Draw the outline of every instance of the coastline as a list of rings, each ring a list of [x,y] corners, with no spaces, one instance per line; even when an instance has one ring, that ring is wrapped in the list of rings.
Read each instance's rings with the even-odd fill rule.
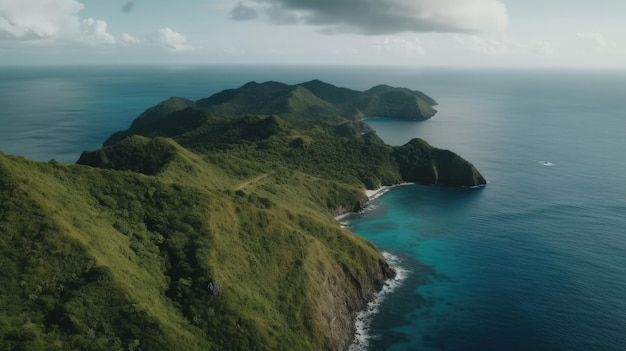
[[[375,294],[373,299],[368,303],[366,308],[358,313],[355,319],[355,334],[352,342],[347,349],[349,351],[366,351],[369,345],[369,341],[374,335],[369,334],[370,325],[373,317],[378,313],[381,304],[388,294],[392,293],[396,289],[401,286],[408,275],[409,271],[402,267],[400,258],[388,252],[383,251],[382,254],[391,269],[396,272],[395,276],[385,281],[380,291]]]
[[[384,186],[377,189],[370,190],[368,189],[365,190],[365,194],[367,197],[369,201],[370,201],[380,196],[385,192],[388,191],[389,187],[388,186]]]
[[[349,228],[349,221],[345,221],[346,218],[356,213],[360,213],[367,210],[370,205],[370,202],[386,193],[388,191],[393,188],[401,186],[412,185],[416,183],[404,182],[398,184],[386,186],[382,186],[376,189],[369,189],[363,190],[368,200],[364,207],[359,210],[359,212],[354,212],[350,211],[334,216],[335,220],[339,222],[344,229]]]
[[[416,183],[408,182],[404,182],[398,184],[386,186],[382,186],[377,189],[371,189],[373,190],[367,189],[365,190],[365,194],[368,198],[368,201],[371,201],[381,196],[388,191],[393,188],[403,186],[412,185]]]
[[[378,292],[374,294],[372,299],[367,304],[366,308],[358,312],[354,320],[354,335],[352,343],[347,348],[348,351],[366,351],[369,344],[369,341],[373,336],[368,333],[372,319],[378,312],[381,304],[388,294],[392,293],[395,289],[401,285],[408,275],[409,271],[402,267],[400,258],[386,251],[381,251],[382,254],[390,268],[395,272],[395,276],[384,281],[382,288]],[[408,182],[387,186],[382,186],[377,189],[366,189],[365,191],[368,201],[365,206],[360,212],[366,211],[372,201],[383,195],[391,189],[397,187],[415,184]],[[350,222],[345,219],[356,213],[354,212],[349,212],[334,217],[340,224],[342,228],[346,229],[350,226]]]

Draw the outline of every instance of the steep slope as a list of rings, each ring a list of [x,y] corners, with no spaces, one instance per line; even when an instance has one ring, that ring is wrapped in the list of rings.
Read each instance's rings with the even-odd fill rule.
[[[138,127],[142,125],[151,124],[157,122],[162,118],[170,115],[175,112],[191,107],[195,107],[195,103],[193,101],[179,97],[170,97],[170,98],[153,107],[149,108],[133,121],[132,127]]]
[[[332,216],[361,209],[367,200],[362,189],[408,181],[471,186],[484,184],[484,179],[473,166],[452,152],[436,149],[417,139],[401,147],[388,146],[362,122],[341,116],[354,101],[350,91],[316,82],[305,84],[339,94],[334,101],[349,101],[339,106],[305,87],[271,82],[223,92],[195,103],[175,97],[145,111],[129,129],[112,136],[101,150],[84,152],[77,165],[36,162],[0,154],[0,341],[3,349],[106,350],[232,350],[251,349],[344,350],[354,335],[353,319],[393,273],[374,245],[341,228]],[[397,93],[396,89],[379,88],[369,95]]]
[[[383,117],[414,120],[425,120],[435,115],[437,111],[431,107],[437,104],[433,99],[418,91],[414,91],[403,88],[394,88],[384,85],[380,85],[367,91],[359,97],[351,101],[351,106],[357,110],[359,114],[365,117]]]
[[[359,201],[360,190],[346,185],[336,187],[330,182],[300,173],[292,175],[280,170],[254,182],[233,177],[230,169],[214,175],[228,176],[220,188],[202,179],[217,168],[197,162],[202,159],[175,145],[177,152],[168,169],[159,176],[146,176],[138,173],[36,162],[0,155],[2,235],[0,242],[2,309],[0,335],[3,346],[28,349],[43,345],[55,345],[58,349],[117,350],[132,348],[155,350],[256,349],[343,349],[351,339],[354,315],[392,273],[380,255],[371,244],[341,229],[327,211],[326,200],[338,192],[350,202]]]
[[[411,119],[424,119],[436,112],[429,106],[437,103],[421,92],[381,85],[362,93],[316,80],[293,86],[275,82],[257,83],[251,82],[238,89],[227,90],[196,102],[197,108],[187,108],[159,118],[155,123],[133,124],[129,130],[117,133],[105,145],[131,135],[172,137],[183,146],[200,153],[225,150],[242,158],[256,158],[287,165],[293,170],[302,170],[314,175],[371,188],[403,181],[411,181],[430,184],[444,184],[470,186],[484,185],[484,179],[474,167],[456,154],[428,148],[409,156],[409,147],[394,151],[380,140],[366,124],[352,119],[352,115],[389,117]],[[85,154],[78,163],[105,166],[108,160],[93,160],[93,154]],[[434,166],[427,169],[417,165],[424,162]],[[423,155],[429,157],[428,161],[419,157]]]
[[[364,95],[374,95],[378,94],[391,92],[395,91],[399,91],[405,94],[414,96],[424,101],[427,105],[432,106],[436,106],[437,102],[432,98],[424,93],[420,91],[416,91],[405,88],[398,88],[383,84],[380,84],[366,91]]]
[[[341,87],[337,87],[331,84],[323,82],[319,80],[313,80],[308,82],[297,84],[305,88],[321,99],[322,99],[334,104],[346,104],[351,100],[356,98],[363,94],[361,92]]]
[[[336,109],[332,104],[322,100],[301,86],[290,86],[282,83],[272,82],[259,83],[250,82],[238,89],[227,90],[205,99],[201,99],[196,102],[198,107],[216,114],[237,116],[248,114],[271,114],[296,115],[300,117],[316,117],[321,118],[328,115],[333,116],[337,115]]]
[[[90,152],[84,152],[79,159],[77,163],[94,167],[121,170],[128,170],[149,175],[154,175],[164,170],[171,160],[175,157],[176,151],[175,147],[162,138],[151,139],[138,135],[133,135],[119,141],[108,147],[98,150]]]
[[[266,82],[261,84],[254,82],[250,82],[237,89],[228,89],[207,98],[198,100],[195,104],[200,108],[213,110],[225,115],[240,115],[253,113],[258,114],[270,114],[274,112],[268,111],[276,98],[282,97],[288,90],[289,86],[285,84],[276,82]]]
[[[276,114],[285,117],[294,116],[298,119],[307,118],[322,119],[341,115],[345,118],[385,117],[418,120],[423,120],[431,117],[437,112],[432,107],[437,103],[424,93],[403,88],[395,88],[385,85],[380,85],[364,92],[339,87],[317,80],[293,85],[287,85],[282,83],[272,82],[259,83],[253,82],[248,83],[237,89],[226,90],[205,99],[197,100],[196,107],[221,115],[265,114]]]
[[[401,176],[405,181],[432,184],[441,184],[459,186],[478,186],[485,185],[486,181],[483,177],[473,165],[451,151],[434,148],[422,139],[414,139],[402,146],[395,148],[392,154],[393,159],[398,163]]]
[[[133,130],[139,130],[147,128],[154,128],[155,125],[162,124],[160,125],[166,124],[170,125],[173,123],[163,122],[163,118],[168,117],[177,112],[191,107],[195,107],[195,103],[193,101],[178,97],[172,97],[150,108],[149,108],[133,121],[131,128]],[[115,133],[104,142],[104,145],[109,145],[131,134],[129,133],[120,132]]]

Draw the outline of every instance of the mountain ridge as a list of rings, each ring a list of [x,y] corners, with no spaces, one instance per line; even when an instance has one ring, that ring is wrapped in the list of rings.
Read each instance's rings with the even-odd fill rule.
[[[158,122],[163,118],[176,112],[189,108],[201,110],[211,114],[224,116],[267,115],[274,114],[298,120],[302,123],[307,123],[302,120],[313,119],[315,124],[321,120],[340,117],[352,120],[358,120],[370,117],[382,117],[424,121],[435,115],[437,111],[431,107],[437,105],[436,101],[420,91],[415,91],[405,88],[394,88],[387,85],[378,85],[364,92],[339,87],[317,80],[312,81],[291,85],[273,81],[268,81],[263,83],[249,82],[236,89],[227,89],[194,102],[180,97],[172,97],[145,111],[133,123],[128,131],[115,133],[103,145],[109,145],[136,131]]]
[[[351,91],[317,82],[309,83],[347,95],[336,99],[350,102],[339,106],[319,97],[304,86],[273,83],[248,83],[245,89],[226,90],[201,102],[174,97],[144,111],[127,130],[112,135],[99,150],[83,152],[76,165],[32,161],[0,153],[0,296],[0,311],[0,340],[4,348],[83,350],[147,349],[152,350],[261,349],[346,350],[354,334],[354,317],[394,273],[374,245],[342,228],[333,216],[363,208],[367,201],[364,190],[411,180],[424,183],[471,186],[484,184],[484,179],[471,164],[450,151],[438,150],[418,138],[399,148],[386,145],[372,129],[353,115]],[[262,112],[248,113],[253,107]]]

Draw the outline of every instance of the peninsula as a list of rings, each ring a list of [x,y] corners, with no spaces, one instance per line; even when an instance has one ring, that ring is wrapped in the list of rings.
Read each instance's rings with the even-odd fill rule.
[[[342,228],[332,216],[361,209],[367,201],[365,190],[406,182],[468,186],[485,185],[485,180],[472,165],[451,151],[436,149],[418,138],[400,147],[387,146],[361,118],[382,117],[424,120],[434,116],[436,102],[421,92],[381,85],[364,92],[338,87],[316,80],[295,85],[272,82],[248,84],[196,101],[173,97],[143,112],[127,130],[112,135],[100,150],[83,152],[76,165],[33,161],[0,153],[0,341],[6,349],[111,350],[235,350],[250,349],[345,350],[354,337],[354,317],[394,273],[374,245]]]

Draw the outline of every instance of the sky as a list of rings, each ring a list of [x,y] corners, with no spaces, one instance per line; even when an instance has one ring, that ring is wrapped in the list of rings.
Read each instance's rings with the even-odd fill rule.
[[[0,65],[47,64],[338,64],[467,67],[523,67],[626,68],[626,0],[279,0],[0,0]]]

